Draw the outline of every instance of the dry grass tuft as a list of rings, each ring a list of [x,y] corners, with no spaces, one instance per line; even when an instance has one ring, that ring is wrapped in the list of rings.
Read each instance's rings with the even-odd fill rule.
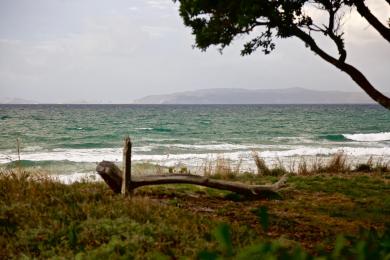
[[[312,172],[309,166],[308,165],[307,161],[306,159],[302,157],[299,162],[298,165],[297,170],[297,174],[300,175],[310,175]]]
[[[222,156],[218,156],[216,160],[215,161],[207,160],[204,162],[203,169],[203,175],[208,176],[220,179],[230,180],[234,180],[241,171],[241,166],[242,160],[240,160],[237,164],[233,165],[230,160]]]
[[[260,175],[270,175],[270,170],[266,164],[263,158],[262,159],[256,151],[252,151],[252,157],[254,160],[257,170],[257,174]]]
[[[371,172],[381,174],[390,172],[390,161],[386,162],[381,158],[374,162],[374,161],[373,157],[370,157],[366,163],[359,164],[355,167],[354,172],[364,172],[368,173]]]
[[[340,152],[332,156],[329,161],[325,162],[320,158],[316,157],[311,163],[308,163],[307,158],[302,157],[299,162],[298,167],[296,173],[299,175],[309,175],[325,173],[327,174],[338,173],[336,174],[343,173],[347,173],[351,172],[351,166],[348,162],[347,157],[344,153]]]
[[[283,175],[287,173],[287,171],[284,166],[282,162],[283,161],[278,160],[278,164],[274,165],[274,167],[273,168],[269,168],[266,164],[264,159],[260,157],[260,156],[257,151],[252,151],[252,157],[254,160],[257,170],[257,174],[263,176],[278,176]]]
[[[349,161],[347,155],[342,152],[335,153],[328,161],[321,157],[316,157],[310,161],[309,158],[302,157],[297,164],[290,165],[290,170],[286,169],[282,161],[278,160],[272,167],[268,166],[263,158],[261,158],[258,152],[254,151],[252,153],[252,157],[256,166],[256,173],[249,171],[244,172],[247,174],[257,174],[257,176],[280,176],[289,173],[305,176],[311,175],[324,174],[334,175],[335,174],[349,174],[354,172],[377,173],[381,174],[386,173],[390,173],[390,162],[385,162],[379,159],[375,162],[371,157],[365,164],[359,164],[355,166]],[[241,159],[237,164],[233,165],[231,161],[220,155],[215,161],[208,160],[202,165],[203,175],[224,179],[237,179],[239,174],[242,173],[241,168],[242,163]]]
[[[374,161],[373,157],[370,157],[366,163],[362,163],[355,165],[348,161],[348,156],[341,152],[332,156],[330,160],[326,162],[322,158],[316,157],[313,162],[308,162],[307,159],[302,157],[298,165],[296,172],[299,175],[329,174],[343,174],[360,173],[383,174],[390,173],[390,161],[386,162],[381,158]]]
[[[340,152],[333,155],[333,156],[325,166],[322,170],[327,173],[346,173],[351,171],[351,166],[347,161],[347,157],[344,153]]]

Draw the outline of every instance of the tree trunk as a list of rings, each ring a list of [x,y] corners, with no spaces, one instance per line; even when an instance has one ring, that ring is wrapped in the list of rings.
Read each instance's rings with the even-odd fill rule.
[[[340,63],[342,64],[337,64],[336,67],[348,74],[367,94],[374,100],[384,107],[390,110],[390,99],[384,95],[372,86],[372,85],[362,73],[357,69],[351,65],[346,63]]]
[[[284,176],[277,182],[270,185],[247,185],[242,183],[217,180],[195,175],[187,174],[167,174],[165,175],[132,176],[131,183],[131,189],[148,185],[173,184],[193,184],[218,189],[231,191],[240,194],[248,196],[260,196],[276,194],[279,189],[284,186],[288,176]],[[103,161],[95,168],[97,172],[115,193],[120,193],[122,184],[122,172],[113,162]]]
[[[349,75],[371,98],[384,107],[390,110],[390,99],[376,89],[374,87],[362,73],[357,69],[351,65],[340,60],[336,59],[324,51],[319,47],[311,36],[298,28],[295,28],[294,35],[307,44],[313,52],[317,54],[323,59],[341,70]]]

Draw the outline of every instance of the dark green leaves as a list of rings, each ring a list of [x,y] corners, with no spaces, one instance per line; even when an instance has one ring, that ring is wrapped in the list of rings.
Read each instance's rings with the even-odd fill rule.
[[[233,247],[232,243],[231,232],[230,227],[226,224],[222,224],[218,226],[214,233],[215,237],[221,247],[222,251],[226,254],[224,255],[231,256],[233,253]]]
[[[309,23],[311,23],[311,19],[303,15],[302,9],[307,0],[281,0],[277,1],[259,0],[215,0],[211,1],[201,0],[177,0],[180,4],[180,14],[183,19],[185,25],[192,28],[192,32],[195,36],[195,47],[205,50],[212,45],[219,46],[221,50],[230,44],[234,38],[242,34],[249,34],[253,32],[255,27],[261,26],[265,29],[260,35],[244,45],[241,55],[246,55],[250,54],[260,47],[265,54],[269,54],[275,47],[273,41],[273,37],[292,37],[291,28],[295,26],[304,26]],[[275,35],[270,31],[275,30]]]
[[[259,208],[258,215],[261,225],[264,231],[267,232],[269,227],[269,220],[268,211],[266,207],[263,206]]]
[[[244,45],[244,49],[241,51],[241,55],[248,55],[253,54],[251,53],[255,51],[260,47],[264,48],[262,50],[265,54],[269,54],[275,48],[275,44],[272,41],[272,33],[269,29],[268,31],[261,33],[261,35],[253,39],[249,42],[248,42]]]

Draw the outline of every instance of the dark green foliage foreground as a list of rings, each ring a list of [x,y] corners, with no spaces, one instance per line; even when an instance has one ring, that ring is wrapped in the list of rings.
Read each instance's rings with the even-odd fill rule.
[[[281,192],[282,200],[267,199],[253,200],[218,191],[188,185],[164,186],[138,189],[131,200],[112,193],[103,183],[79,183],[71,185],[64,185],[42,177],[33,179],[26,172],[0,172],[0,259],[27,257],[32,258],[44,258],[59,257],[83,259],[126,259],[133,258],[152,259],[177,258],[184,257],[206,259],[224,258],[245,259],[265,259],[276,257],[287,259],[308,259],[321,256],[331,259],[349,258],[374,259],[390,259],[390,234],[386,228],[390,223],[390,193],[389,180],[383,175],[373,174],[296,176],[289,179],[287,188]],[[254,175],[243,175],[241,181],[258,183],[272,180],[277,177],[261,177]]]

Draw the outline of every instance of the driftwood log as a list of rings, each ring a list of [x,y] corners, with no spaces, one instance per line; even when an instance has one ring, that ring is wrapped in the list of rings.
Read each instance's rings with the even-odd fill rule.
[[[261,196],[275,194],[285,183],[287,179],[287,176],[283,176],[278,182],[270,185],[247,185],[242,183],[218,180],[208,178],[196,175],[186,174],[166,174],[162,175],[148,175],[142,176],[132,175],[130,180],[127,184],[127,190],[132,191],[139,187],[149,185],[172,184],[193,184],[218,189],[231,191],[240,194],[248,196]],[[122,187],[123,172],[113,163],[108,161],[103,161],[97,165],[96,170],[97,172],[115,193],[121,193]]]

